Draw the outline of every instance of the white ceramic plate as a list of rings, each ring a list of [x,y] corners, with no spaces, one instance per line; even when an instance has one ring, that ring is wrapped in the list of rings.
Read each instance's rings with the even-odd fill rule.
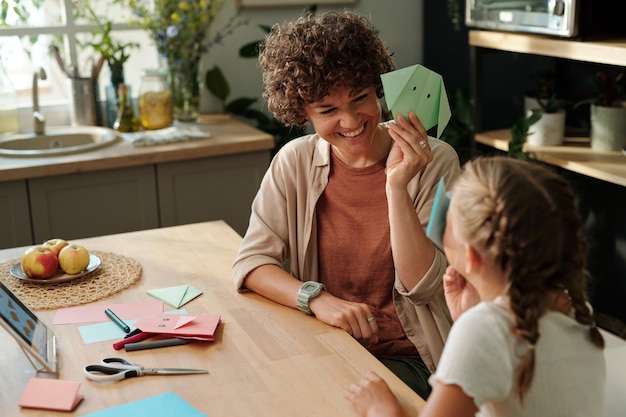
[[[93,254],[90,254],[90,262],[85,270],[77,274],[65,274],[61,269],[53,276],[46,279],[34,279],[27,276],[23,270],[20,262],[13,265],[10,270],[11,275],[26,282],[30,282],[40,284],[45,284],[66,282],[80,278],[96,270],[101,265],[101,259],[97,256]]]

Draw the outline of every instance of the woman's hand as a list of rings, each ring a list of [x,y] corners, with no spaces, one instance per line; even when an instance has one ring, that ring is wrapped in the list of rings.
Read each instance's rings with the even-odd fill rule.
[[[351,302],[338,298],[327,292],[323,291],[319,296],[312,299],[309,304],[311,310],[319,320],[329,325],[343,329],[366,347],[374,344],[378,342],[378,326],[375,318],[367,304]]]
[[[390,122],[388,132],[394,143],[387,159],[387,184],[393,188],[397,188],[405,190],[408,183],[413,178],[431,162],[433,158],[426,131],[424,127],[415,113],[411,112],[408,120],[402,116],[397,116],[397,122]]]
[[[350,402],[358,414],[363,417],[401,417],[403,413],[401,406],[397,398],[392,392],[385,381],[374,372],[369,372],[364,379],[357,384],[352,384],[348,389],[344,391],[344,398]]]
[[[445,298],[453,320],[456,320],[461,314],[481,301],[478,293],[474,287],[466,280],[466,278],[449,265],[443,277],[443,283]]]

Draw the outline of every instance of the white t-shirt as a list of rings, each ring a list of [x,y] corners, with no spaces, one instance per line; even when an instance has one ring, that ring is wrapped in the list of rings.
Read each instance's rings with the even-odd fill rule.
[[[507,305],[507,298],[501,297],[492,302],[483,302],[463,313],[453,325],[436,372],[430,379],[431,386],[436,382],[459,385],[468,396],[472,397],[479,410],[477,417],[515,417],[519,416],[536,417],[586,417],[603,415],[605,379],[606,370],[603,351],[592,344],[589,334],[589,327],[578,324],[574,319],[557,312],[550,312],[540,319],[539,326],[540,336],[536,346],[534,375],[530,389],[526,394],[522,406],[515,391],[516,372],[521,359],[528,348],[528,342],[515,339],[511,330],[515,320]]]

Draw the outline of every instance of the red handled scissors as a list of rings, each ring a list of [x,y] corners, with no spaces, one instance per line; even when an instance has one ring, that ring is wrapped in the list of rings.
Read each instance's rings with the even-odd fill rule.
[[[92,381],[101,382],[114,382],[129,378],[147,375],[171,375],[194,374],[206,374],[209,370],[196,369],[174,368],[149,368],[133,363],[121,358],[103,358],[101,364],[93,364],[85,366],[84,371],[85,376]]]

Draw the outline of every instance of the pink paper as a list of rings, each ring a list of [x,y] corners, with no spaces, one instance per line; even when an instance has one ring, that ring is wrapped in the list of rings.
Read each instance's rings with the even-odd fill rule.
[[[52,379],[36,378],[31,378],[27,384],[19,400],[20,407],[66,411],[72,411],[83,399],[83,395],[78,393],[80,382],[74,381]]]
[[[111,321],[104,313],[105,308],[110,308],[118,317],[124,320],[131,319],[135,319],[143,316],[159,314],[163,312],[163,302],[159,301],[152,301],[148,302],[134,303],[88,305],[58,309],[53,322],[54,325],[63,324],[100,322]]]
[[[144,332],[168,335],[184,338],[190,338],[209,341],[213,340],[215,331],[220,321],[220,315],[203,313],[198,315],[186,315],[182,317],[176,317],[170,314],[161,314],[150,316],[142,316],[133,324],[140,329]]]

